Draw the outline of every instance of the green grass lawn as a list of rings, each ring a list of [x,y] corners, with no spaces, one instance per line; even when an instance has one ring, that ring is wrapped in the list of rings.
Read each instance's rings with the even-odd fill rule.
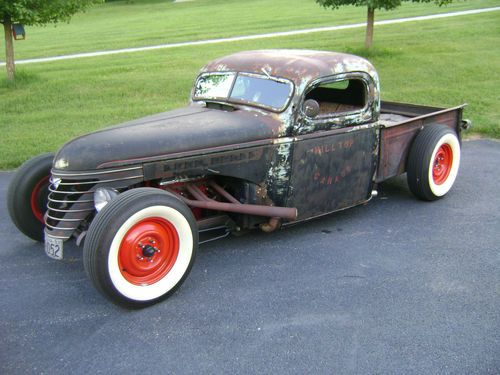
[[[254,0],[250,1],[232,0],[200,0],[178,3],[166,0],[133,0],[112,2],[91,8],[87,13],[75,15],[69,24],[63,23],[56,26],[34,27],[27,27],[27,40],[15,43],[16,55],[18,59],[141,46],[184,41],[190,41],[304,28],[364,22],[367,10],[363,7],[343,7],[335,11],[321,7],[312,0]],[[498,6],[498,0],[469,0],[456,2],[444,7],[438,7],[433,4],[407,4],[393,11],[377,11],[376,16],[377,20]],[[4,44],[0,44],[0,50],[4,50]]]
[[[0,169],[14,168],[28,158],[41,152],[54,151],[66,141],[78,135],[123,121],[186,105],[190,89],[199,68],[213,58],[241,50],[268,48],[303,48],[349,52],[364,55],[370,59],[378,69],[381,76],[383,99],[439,106],[452,106],[465,102],[470,103],[465,116],[473,120],[476,132],[500,139],[499,125],[500,81],[497,71],[500,64],[500,11],[454,18],[377,27],[375,31],[375,50],[367,55],[362,49],[364,30],[358,29],[223,44],[181,48],[18,66],[18,78],[15,85],[6,84],[4,67],[0,69]],[[178,33],[165,36],[163,40],[149,39],[150,34],[144,33],[144,39],[137,39],[140,28],[136,23],[130,35],[123,35],[124,40],[128,38],[130,44],[111,44],[101,47],[89,40],[82,40],[75,44],[60,39],[59,53],[150,44],[202,38],[201,31],[205,26],[197,25],[194,19],[205,22],[201,17],[202,12],[199,8],[215,6],[228,12],[230,7],[221,4],[234,3],[236,9],[241,9],[236,1],[196,1],[176,5],[163,2],[148,2],[146,7],[180,7],[195,14],[189,22],[169,18],[163,22],[173,31],[178,24]],[[261,25],[254,16],[248,16],[248,24],[244,24],[245,16],[237,13],[234,29],[217,28],[214,20],[209,22],[213,30],[220,29],[220,34],[206,34],[204,38],[270,31],[274,29],[265,22],[273,18],[279,18],[278,30],[312,26],[312,12],[306,22],[300,23],[302,8],[298,8],[294,17],[292,9],[287,9],[284,16],[290,20],[289,28],[277,14],[263,11],[268,2],[254,1],[252,6],[262,14],[263,20]],[[106,24],[103,14],[114,8],[115,14],[126,15],[134,6],[140,16],[138,4],[110,3],[77,18],[79,25],[64,25],[61,29],[74,27],[73,32],[85,24],[85,17],[89,18],[89,25]],[[344,17],[341,22],[335,17],[337,12],[325,12],[336,23],[362,22],[365,14],[353,8],[339,13]],[[46,34],[38,49],[26,49],[24,57],[52,55],[56,49]],[[416,6],[409,4],[395,12],[383,14],[390,17],[415,12]],[[445,10],[428,4],[420,9],[422,15]],[[460,5],[492,6],[495,2],[471,1]],[[40,30],[57,34],[60,29],[46,28]],[[322,15],[325,11],[313,4],[315,11]],[[122,25],[127,23],[117,17],[112,21]],[[122,43],[115,34],[115,43]],[[159,19],[163,14],[152,14]],[[146,22],[142,27],[149,28]]]

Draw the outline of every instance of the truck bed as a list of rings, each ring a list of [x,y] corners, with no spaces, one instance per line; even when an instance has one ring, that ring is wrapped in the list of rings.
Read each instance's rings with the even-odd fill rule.
[[[424,106],[403,103],[389,102],[382,101],[379,122],[381,126],[380,134],[379,161],[375,181],[380,182],[406,172],[406,160],[413,140],[420,128],[433,124],[441,124],[449,127],[455,131],[460,139],[461,124],[462,122],[462,114],[465,104],[448,109],[444,108]]]

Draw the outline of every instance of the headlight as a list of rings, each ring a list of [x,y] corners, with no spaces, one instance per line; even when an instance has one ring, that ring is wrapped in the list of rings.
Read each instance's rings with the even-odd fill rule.
[[[54,164],[54,167],[57,169],[64,169],[68,167],[68,165],[69,165],[67,160],[60,158],[62,159],[57,159]]]
[[[119,195],[117,190],[111,188],[107,188],[101,187],[95,190],[94,195],[94,203],[95,209],[99,212],[103,208],[112,200]]]

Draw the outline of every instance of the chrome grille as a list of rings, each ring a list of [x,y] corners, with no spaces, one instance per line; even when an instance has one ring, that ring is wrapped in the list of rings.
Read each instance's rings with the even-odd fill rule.
[[[117,189],[124,189],[143,180],[142,166],[129,168],[108,170],[89,172],[79,172],[75,173],[52,171],[52,181],[61,180],[57,184],[53,182],[49,188],[49,194],[47,207],[48,209],[45,216],[46,232],[52,236],[67,240],[95,210],[94,206],[93,195],[96,188],[102,186],[111,187]]]

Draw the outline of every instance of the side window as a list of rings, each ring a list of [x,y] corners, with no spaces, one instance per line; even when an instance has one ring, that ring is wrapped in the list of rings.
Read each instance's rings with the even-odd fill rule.
[[[346,79],[344,80],[321,84],[313,89],[306,95],[305,100],[311,99],[316,101],[319,105],[319,111],[318,118],[330,117],[349,112],[362,110],[367,105],[367,90],[366,85],[362,79]]]

